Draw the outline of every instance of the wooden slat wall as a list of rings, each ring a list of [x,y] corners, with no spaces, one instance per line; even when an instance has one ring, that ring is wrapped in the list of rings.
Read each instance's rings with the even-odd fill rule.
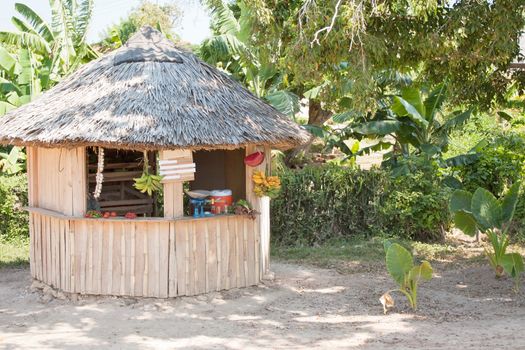
[[[227,216],[208,219],[144,222],[79,219],[69,220],[32,212],[31,216],[33,276],[54,287],[70,293],[156,297],[162,298],[186,295],[192,295],[238,287],[243,287],[257,284],[260,280],[258,254],[257,221],[237,216]]]
[[[193,295],[239,287],[244,287],[258,284],[260,280],[258,256],[258,251],[257,222],[248,218],[235,216],[225,216],[210,220],[176,221],[170,224],[170,234],[175,237],[175,242],[170,242],[170,259],[174,259],[175,263],[170,263],[169,278],[170,282],[169,297],[181,295]]]
[[[63,148],[42,148],[28,147],[28,160],[29,172],[28,170],[30,204],[31,206],[43,208],[56,211],[66,215],[81,216],[85,213],[86,205],[86,177],[85,148],[81,147],[69,149]]]

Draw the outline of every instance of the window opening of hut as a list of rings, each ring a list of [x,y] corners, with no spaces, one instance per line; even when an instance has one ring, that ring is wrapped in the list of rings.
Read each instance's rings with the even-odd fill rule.
[[[227,214],[233,210],[232,206],[237,200],[246,198],[245,174],[244,158],[245,154],[245,149],[238,149],[234,150],[214,150],[210,151],[202,150],[193,152],[193,160],[196,166],[196,171],[194,180],[187,185],[186,197],[190,197],[194,194],[193,198],[188,198],[185,202],[185,213],[194,216],[202,216]],[[207,195],[206,197],[197,195],[202,192]],[[196,197],[205,197],[200,199]],[[196,215],[196,210],[199,211]]]
[[[140,217],[176,217],[180,215],[197,217],[205,217],[232,213],[234,203],[242,199],[246,199],[246,171],[244,161],[245,149],[200,151],[187,152],[187,156],[180,152],[166,156],[153,151],[147,152],[94,147],[87,149],[88,189],[87,210],[98,215],[125,216],[130,213]],[[146,175],[164,175],[158,189],[148,193],[141,190],[136,181]],[[173,215],[175,207],[181,207],[181,213]],[[190,176],[191,168],[194,172]],[[147,161],[145,166],[145,156]]]
[[[159,216],[163,213],[160,203],[162,196],[156,191],[151,194],[141,192],[137,189],[135,180],[143,175],[144,167],[144,152],[136,151],[112,149],[103,148],[103,159],[102,176],[98,179],[103,183],[98,194],[97,190],[97,169],[100,169],[100,148],[87,148],[88,175],[88,198],[87,209],[115,215],[124,216],[129,213],[148,217]],[[149,165],[150,173],[157,174],[157,157],[156,152],[146,152]]]

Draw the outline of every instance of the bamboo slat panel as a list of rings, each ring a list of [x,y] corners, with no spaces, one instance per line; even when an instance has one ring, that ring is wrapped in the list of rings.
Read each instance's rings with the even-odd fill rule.
[[[257,222],[244,217],[234,216],[217,217],[213,220],[131,221],[107,221],[84,219],[68,219],[50,216],[36,212],[31,212],[31,272],[33,277],[51,286],[71,293],[165,298],[186,295],[193,295],[226,289],[254,285],[260,281],[258,253],[259,249],[259,235]]]
[[[29,147],[27,156],[28,162],[29,202],[31,206],[36,206],[59,212],[66,215],[83,216],[86,206],[86,179],[85,148],[81,147],[69,149],[61,148],[45,148]]]

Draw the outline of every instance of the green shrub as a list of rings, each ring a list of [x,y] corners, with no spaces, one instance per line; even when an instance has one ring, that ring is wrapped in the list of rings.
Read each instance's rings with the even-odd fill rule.
[[[511,131],[511,132],[502,133],[491,138],[481,152],[476,162],[457,169],[457,172],[463,184],[464,189],[472,192],[479,187],[484,188],[499,197],[513,184],[517,182],[523,183],[525,179],[525,135],[520,133]],[[513,222],[511,233],[521,233],[525,227],[525,194],[522,189]]]
[[[280,196],[272,201],[272,232],[274,243],[281,245],[316,245],[335,238],[349,238],[360,235],[370,236],[375,235],[397,236],[403,238],[418,239],[429,241],[441,239],[443,230],[449,227],[448,200],[448,191],[442,189],[437,179],[437,174],[430,175],[422,170],[393,180],[388,171],[379,169],[365,170],[354,169],[330,165],[306,167],[300,170],[288,170],[281,173],[282,190]]]
[[[25,174],[8,176],[4,175],[0,175],[0,241],[15,241],[27,239],[29,235],[28,230],[28,214],[21,208],[27,205],[27,179]]]
[[[451,219],[448,209],[449,189],[442,185],[437,166],[431,162],[423,165],[419,164],[417,168],[412,168],[410,173],[392,179],[385,190],[380,211],[383,229],[400,237],[428,242],[442,241],[444,234],[449,228]]]
[[[324,242],[331,238],[349,236],[357,234],[368,234],[375,229],[378,212],[380,197],[388,180],[387,174],[383,171],[377,170],[363,171],[331,165],[324,166],[312,166],[299,170],[288,170],[280,174],[282,187],[280,196],[272,201],[272,230],[275,241],[280,244],[289,245],[311,245]]]

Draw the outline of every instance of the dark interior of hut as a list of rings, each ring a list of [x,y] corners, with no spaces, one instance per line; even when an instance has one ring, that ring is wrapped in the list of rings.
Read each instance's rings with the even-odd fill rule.
[[[94,198],[98,160],[98,148],[88,148],[87,156],[88,180],[88,210],[97,210],[103,212],[114,212],[119,216],[131,212],[140,216],[153,217],[163,217],[162,193],[154,192],[152,196],[141,192],[134,187],[135,179],[140,177],[143,172],[143,152],[137,151],[110,149],[104,149],[104,161],[102,190],[98,199]],[[229,203],[246,198],[244,157],[245,149],[232,150],[193,151],[193,158],[196,170],[194,180],[184,183],[184,192],[199,190],[208,191],[221,201],[220,196],[230,197]],[[158,152],[147,152],[151,173],[156,174],[158,165]],[[184,195],[184,215],[194,215],[193,205],[189,197]],[[214,208],[210,208],[210,201],[206,202],[206,212],[214,212]]]
[[[104,149],[104,157],[103,184],[101,194],[97,201],[93,196],[96,184],[96,177],[98,161],[98,149],[88,148],[88,182],[89,186],[88,205],[88,209],[93,209],[105,212],[115,212],[119,215],[123,215],[129,212],[133,212],[138,215],[153,216],[159,216],[160,212],[156,192],[151,197],[146,193],[142,193],[134,188],[134,179],[141,177],[143,170],[143,152],[112,149]],[[155,173],[156,161],[156,152],[148,152],[149,163]]]

